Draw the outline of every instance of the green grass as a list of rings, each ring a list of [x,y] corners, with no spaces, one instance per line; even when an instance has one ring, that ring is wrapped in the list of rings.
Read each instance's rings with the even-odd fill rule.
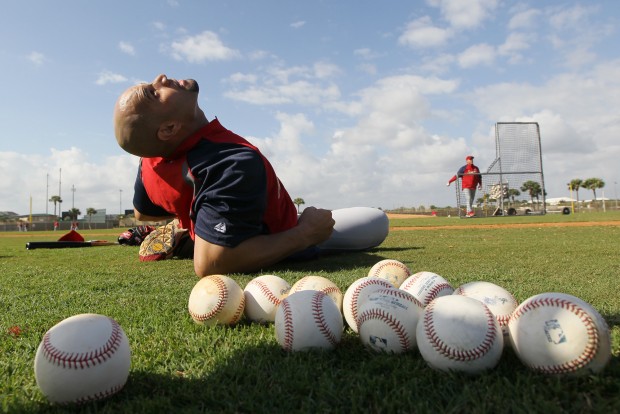
[[[417,352],[401,355],[378,355],[365,350],[357,336],[347,329],[338,348],[332,352],[284,353],[276,342],[274,328],[242,322],[234,327],[205,327],[194,324],[187,311],[188,294],[197,281],[191,261],[138,262],[136,247],[117,246],[76,249],[26,251],[26,240],[54,240],[60,235],[49,232],[0,234],[0,412],[91,412],[96,413],[213,412],[379,412],[383,413],[440,412],[546,412],[618,412],[620,408],[620,300],[618,296],[620,226],[489,228],[458,229],[454,225],[523,222],[620,220],[618,213],[472,219],[439,218],[394,220],[396,226],[443,226],[432,230],[393,231],[383,245],[373,251],[333,256],[307,262],[280,264],[256,273],[230,275],[242,286],[260,274],[277,274],[292,283],[307,274],[322,275],[336,282],[344,293],[349,284],[366,274],[372,265],[385,258],[401,260],[415,272],[428,269],[445,277],[455,287],[468,281],[487,280],[507,288],[520,301],[541,292],[558,291],[581,297],[600,311],[612,329],[613,359],[601,374],[576,378],[546,376],[529,372],[509,349],[505,351],[497,368],[475,377],[438,372],[429,368]],[[129,379],[123,390],[111,399],[76,408],[51,406],[37,388],[33,369],[34,355],[43,335],[51,326],[76,313],[101,313],[116,319],[127,333],[132,349],[132,365]],[[120,230],[81,232],[86,239],[115,239]],[[17,325],[23,330],[17,337],[8,330]]]

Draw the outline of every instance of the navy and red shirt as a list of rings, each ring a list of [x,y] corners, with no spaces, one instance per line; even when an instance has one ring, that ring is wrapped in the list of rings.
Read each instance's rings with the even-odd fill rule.
[[[472,164],[466,164],[459,169],[456,175],[455,175],[449,180],[449,184],[453,182],[457,179],[457,176],[462,178],[462,189],[474,189],[478,186],[482,186],[482,179],[478,167]]]
[[[297,211],[288,193],[276,175],[271,165],[258,149],[243,138],[224,128],[216,118],[183,142],[170,157],[142,158],[135,185],[134,206],[140,213],[151,216],[175,216],[179,219],[181,227],[189,229],[192,239],[197,235],[210,243],[233,248],[244,240],[260,234],[278,233],[294,227],[297,222]]]

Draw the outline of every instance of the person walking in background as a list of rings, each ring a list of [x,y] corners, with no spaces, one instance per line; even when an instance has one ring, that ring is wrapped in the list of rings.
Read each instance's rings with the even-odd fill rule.
[[[462,191],[465,195],[466,203],[466,217],[474,217],[475,215],[473,208],[473,202],[475,198],[476,189],[482,190],[482,179],[478,167],[474,165],[473,161],[474,157],[471,155],[466,156],[466,164],[459,169],[456,175],[455,175],[446,183],[449,187],[451,183],[457,180],[457,177],[461,178],[462,186]]]

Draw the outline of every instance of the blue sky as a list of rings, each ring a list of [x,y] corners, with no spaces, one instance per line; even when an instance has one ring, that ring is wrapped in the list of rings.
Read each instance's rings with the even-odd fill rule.
[[[267,155],[292,197],[302,197],[308,205],[330,208],[364,205],[389,209],[404,206],[455,205],[454,191],[444,186],[470,153],[476,155],[476,164],[484,171],[495,159],[494,130],[495,122],[538,121],[541,130],[545,184],[549,197],[567,196],[566,183],[575,178],[603,178],[605,197],[615,198],[620,177],[620,40],[619,35],[620,1],[504,1],[500,0],[354,1],[158,1],[52,2],[22,0],[0,2],[0,65],[2,69],[0,165],[0,210],[28,214],[31,195],[34,214],[54,211],[47,199],[60,191],[65,208],[106,208],[110,214],[129,208],[138,160],[119,149],[112,133],[112,107],[125,88],[164,73],[173,78],[195,78],[201,86],[200,104],[209,120],[217,116],[224,126],[248,138]],[[580,199],[592,198],[588,190],[581,190]]]

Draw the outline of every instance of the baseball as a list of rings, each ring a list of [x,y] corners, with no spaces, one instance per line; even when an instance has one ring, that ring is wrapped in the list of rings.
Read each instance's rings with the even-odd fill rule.
[[[361,305],[358,312],[357,324],[361,341],[368,348],[374,351],[399,354],[416,349],[416,327],[421,316],[423,308],[421,303],[410,294],[404,291],[392,287],[387,289],[383,288],[370,293],[367,298]]]
[[[261,323],[270,323],[275,321],[275,315],[277,307],[280,303],[287,295],[291,287],[287,281],[275,275],[262,275],[251,280],[246,286],[244,290],[245,302],[244,314],[251,321]]]
[[[191,292],[189,297],[188,310],[193,320],[198,324],[211,326],[217,324],[231,325],[237,323],[243,315],[245,303],[244,292],[240,287],[232,278],[222,275],[210,275],[202,278],[196,283]]]
[[[495,367],[499,361],[503,350],[503,336],[497,320],[486,305],[475,299],[459,295],[449,295],[437,298],[426,306],[421,320],[417,327],[417,344],[423,358],[430,367],[443,371],[458,371],[470,374],[476,374]]]
[[[308,275],[300,279],[293,284],[289,292],[289,295],[300,291],[309,290],[321,291],[331,297],[334,302],[337,306],[340,312],[342,311],[342,306],[343,296],[341,291],[335,283],[325,277],[312,275]]]
[[[386,259],[378,262],[371,267],[367,276],[370,277],[376,277],[384,279],[391,283],[394,287],[399,288],[406,278],[407,279],[411,274],[411,272],[407,266],[399,261],[391,259]]]
[[[357,333],[358,331],[356,320],[358,315],[358,306],[365,301],[369,294],[376,290],[383,288],[393,288],[393,285],[387,281],[387,280],[375,277],[363,277],[353,282],[347,289],[344,295],[342,309],[346,322],[353,331]]]
[[[342,315],[333,300],[326,294],[320,291],[312,290],[305,290],[289,294],[280,304],[277,309],[275,319],[275,332],[277,341],[283,349],[290,352],[295,351],[308,351],[316,349],[322,349],[329,350],[335,348],[339,343],[342,337],[343,325]]]
[[[405,280],[399,288],[410,293],[425,306],[429,304],[433,299],[446,295],[450,295],[454,292],[454,288],[450,285],[446,279],[435,273],[427,271],[421,271],[412,275]]]
[[[492,283],[483,281],[476,281],[463,284],[456,289],[453,294],[470,297],[478,300],[482,302],[486,305],[496,318],[502,330],[505,345],[509,345],[508,330],[508,322],[513,312],[519,304],[512,294],[502,287]]]
[[[106,316],[94,314],[78,314],[61,321],[46,332],[36,352],[34,366],[36,382],[42,392],[50,402],[59,404],[84,403],[104,399],[120,391],[126,383],[130,368],[130,347],[126,334],[116,321]]]
[[[509,321],[508,326],[511,344],[520,360],[529,368],[537,372],[548,374],[560,374],[583,375],[602,371],[611,358],[611,339],[609,330],[603,317],[587,302],[568,294],[551,292],[535,295],[522,302],[513,313]]]

